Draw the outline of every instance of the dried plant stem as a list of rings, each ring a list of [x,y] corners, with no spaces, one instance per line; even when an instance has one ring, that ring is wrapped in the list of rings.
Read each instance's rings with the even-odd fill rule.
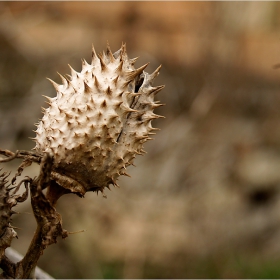
[[[42,155],[40,155],[36,152],[29,151],[23,150],[18,150],[14,153],[8,150],[4,150],[0,149],[0,154],[1,154],[7,157],[8,158],[1,159],[0,157],[0,161],[1,163],[10,161],[16,158],[21,158],[26,159],[28,155],[29,158],[30,157],[31,160],[38,163],[40,162]]]
[[[22,270],[23,274],[22,273],[21,278],[30,278],[35,270],[37,263],[45,248],[50,245],[57,242],[57,237],[60,236],[65,239],[68,236],[67,231],[62,229],[62,220],[60,215],[52,205],[57,201],[50,202],[46,197],[42,191],[46,184],[50,184],[50,175],[52,164],[53,159],[50,154],[46,154],[42,159],[40,175],[39,175],[38,179],[33,182],[30,187],[31,193],[31,201],[32,207],[37,223],[37,228],[28,250],[24,258],[19,264],[19,270]]]
[[[8,258],[14,263],[16,263],[22,260],[23,259],[23,255],[22,255],[18,252],[12,248],[10,247],[6,249],[5,253],[7,257]],[[54,278],[44,271],[38,267],[36,267],[35,272],[34,278],[39,279],[54,279]]]
[[[43,250],[42,245],[42,232],[40,227],[37,227],[36,231],[34,235],[28,250],[24,258],[17,265],[16,279],[17,278],[23,278],[25,279],[30,278],[34,278],[34,274],[37,263],[41,255]]]
[[[24,180],[15,188],[15,192],[19,189],[19,185],[24,182],[27,189],[27,184],[29,184],[31,199],[31,203],[33,211],[37,224],[37,228],[26,254],[23,259],[15,264],[12,262],[5,256],[1,259],[1,266],[4,271],[3,276],[7,278],[23,279],[34,278],[35,269],[38,261],[44,250],[48,246],[57,242],[58,237],[66,238],[68,235],[67,231],[62,228],[62,219],[60,215],[54,207],[55,204],[61,195],[69,192],[68,190],[63,192],[63,188],[57,186],[55,182],[51,180],[51,173],[53,161],[52,155],[46,153],[39,161],[41,162],[40,167],[40,173],[38,177],[33,180],[30,178]],[[19,165],[23,167],[30,165],[29,164],[30,157],[34,157],[34,153],[33,155],[26,152],[20,152],[13,153],[6,150],[5,151],[1,150],[0,153],[4,154],[11,160],[16,159],[21,153],[21,155],[25,154],[28,158],[24,158],[24,161],[29,163]],[[48,191],[46,196],[42,190],[46,188],[52,191]],[[26,199],[28,195],[24,195],[22,200]],[[57,192],[53,191],[57,189]]]

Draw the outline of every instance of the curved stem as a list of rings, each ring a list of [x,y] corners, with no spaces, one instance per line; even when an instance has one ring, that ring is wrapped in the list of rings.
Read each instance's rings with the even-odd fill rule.
[[[33,278],[33,276],[37,263],[45,248],[50,245],[57,242],[57,237],[61,236],[62,238],[66,238],[68,235],[67,231],[62,229],[62,219],[60,215],[56,210],[53,205],[61,195],[57,196],[57,198],[50,201],[44,194],[42,191],[46,186],[50,187],[52,184],[50,177],[53,159],[50,154],[45,154],[42,160],[40,173],[39,177],[30,184],[31,202],[33,211],[37,224],[37,228],[26,254],[24,258],[17,265],[16,278]]]
[[[18,252],[12,248],[10,247],[6,249],[5,254],[6,255],[5,258],[9,258],[10,261],[13,262],[13,270],[15,270],[15,264],[23,259],[23,255],[22,255]],[[40,268],[38,267],[36,267],[35,271],[35,275],[34,275],[36,279],[54,279],[54,278]],[[7,273],[10,275],[14,275],[14,271],[13,273]]]
[[[7,157],[8,158],[2,159],[4,158],[0,158],[0,161],[1,163],[10,161],[16,158],[24,158],[24,159],[28,157],[31,160],[35,162],[40,163],[42,156],[42,155],[36,152],[29,151],[23,150],[18,150],[14,153],[8,150],[4,150],[0,149],[0,154],[1,154]]]
[[[42,241],[42,231],[40,226],[37,226],[37,228],[30,245],[26,254],[22,260],[18,264],[16,274],[16,278],[28,279],[29,278],[34,278],[34,274],[37,263],[44,249],[43,250]]]
[[[45,153],[44,156],[34,153],[25,151],[17,151],[13,153],[7,150],[0,150],[0,154],[3,154],[8,157],[7,161],[24,156],[24,160],[20,166],[16,175],[12,180],[12,184],[18,175],[20,175],[23,169],[31,164],[33,160],[40,162],[40,175],[35,179],[28,178],[21,181],[18,185],[14,187],[13,197],[17,202],[21,202],[25,201],[28,195],[28,184],[29,184],[32,208],[37,224],[37,228],[26,254],[23,259],[15,264],[8,259],[3,253],[0,260],[1,267],[5,267],[5,270],[2,275],[7,275],[8,278],[23,279],[34,278],[37,263],[44,250],[50,245],[57,242],[58,237],[66,238],[68,235],[67,231],[62,228],[62,219],[60,214],[56,210],[54,206],[59,198],[63,195],[72,191],[60,187],[51,177],[53,166],[53,157],[50,153]],[[21,195],[17,195],[15,194],[23,182],[25,185],[26,191]],[[47,188],[48,190],[46,196],[42,191]],[[0,158],[0,162],[4,162]]]

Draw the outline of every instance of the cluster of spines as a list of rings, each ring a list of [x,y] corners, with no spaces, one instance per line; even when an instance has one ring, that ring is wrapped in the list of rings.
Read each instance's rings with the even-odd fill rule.
[[[5,172],[1,174],[0,175],[0,234],[1,238],[0,243],[0,251],[2,255],[3,253],[5,248],[10,246],[10,241],[11,243],[12,238],[17,236],[16,232],[14,230],[15,226],[14,228],[11,224],[12,220],[12,215],[18,213],[11,209],[17,204],[17,200],[15,195],[11,194],[11,188],[8,188],[7,184],[8,182],[7,177],[8,179],[9,173],[8,176]],[[1,168],[0,171],[1,173]]]
[[[132,164],[136,155],[146,153],[143,149],[143,144],[148,141],[157,129],[152,127],[151,120],[162,117],[153,113],[154,108],[164,105],[154,101],[154,97],[164,86],[153,87],[152,84],[160,69],[160,66],[150,75],[143,71],[148,64],[134,70],[133,66],[137,58],[128,60],[124,44],[121,49],[113,54],[108,45],[105,53],[97,55],[93,47],[91,65],[82,59],[82,70],[79,74],[69,65],[72,74],[64,77],[59,74],[62,80],[62,86],[51,81],[58,94],[55,98],[46,97],[50,106],[47,110],[43,108],[44,116],[36,132],[36,149],[53,153],[56,158],[56,164],[66,163],[71,165],[75,161],[80,161],[80,164],[86,166],[92,159],[92,170],[102,172],[102,168],[106,171],[105,182],[101,188],[106,187],[110,184],[117,185],[116,180],[119,175],[128,175],[125,170],[127,166]],[[70,139],[68,146],[64,144]]]

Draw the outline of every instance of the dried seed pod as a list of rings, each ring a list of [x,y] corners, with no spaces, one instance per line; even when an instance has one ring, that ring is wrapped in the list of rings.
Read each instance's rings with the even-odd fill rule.
[[[0,237],[1,235],[0,244],[0,259],[4,253],[5,249],[10,246],[12,239],[17,236],[17,235],[13,228],[11,225],[12,218],[11,220],[12,215],[16,213],[12,209],[17,203],[17,202],[16,198],[12,195],[11,196],[10,191],[6,186],[8,174],[7,176],[6,173],[2,173],[1,175],[0,173]]]
[[[137,69],[133,66],[136,59],[129,59],[124,44],[120,49],[113,54],[108,46],[106,51],[98,56],[93,48],[91,65],[82,59],[82,72],[76,72],[70,65],[71,75],[67,77],[61,76],[63,85],[59,85],[52,81],[58,96],[52,98],[47,97],[49,106],[44,112],[44,116],[37,126],[35,141],[36,143],[35,150],[39,152],[46,152],[52,154],[54,158],[52,177],[59,185],[81,195],[88,191],[102,191],[111,184],[117,186],[117,180],[120,175],[128,175],[125,168],[132,164],[136,155],[144,153],[143,144],[150,139],[149,135],[156,129],[152,127],[151,120],[162,117],[153,113],[153,110],[161,105],[154,101],[155,96],[164,86],[153,87],[153,81],[159,73],[160,66],[151,74],[144,72],[147,64]]]

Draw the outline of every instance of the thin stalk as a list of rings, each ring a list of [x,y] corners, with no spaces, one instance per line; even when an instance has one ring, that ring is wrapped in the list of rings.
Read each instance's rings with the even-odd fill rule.
[[[37,263],[44,249],[43,247],[42,238],[42,230],[40,226],[37,226],[37,228],[29,247],[27,252],[23,259],[18,264],[17,273],[16,278],[29,279],[30,279],[34,278],[34,274]]]

